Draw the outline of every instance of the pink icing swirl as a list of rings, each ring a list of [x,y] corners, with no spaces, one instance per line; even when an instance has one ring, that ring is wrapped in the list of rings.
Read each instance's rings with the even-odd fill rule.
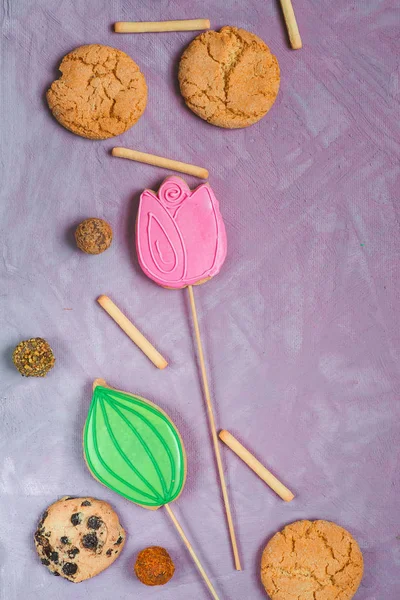
[[[166,208],[171,208],[175,209],[181,205],[190,192],[190,190],[186,183],[182,180],[178,180],[177,178],[169,178],[164,181],[159,190],[158,196],[161,202],[165,204]]]

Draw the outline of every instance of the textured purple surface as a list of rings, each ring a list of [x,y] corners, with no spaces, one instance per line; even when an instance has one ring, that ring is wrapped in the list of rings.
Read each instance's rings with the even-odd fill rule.
[[[332,519],[350,530],[358,540],[365,556],[365,575],[356,600],[397,600],[400,596],[399,416],[399,211],[398,48],[399,16],[397,0],[297,0],[295,5],[305,49],[289,51],[276,2],[249,1],[131,2],[124,0],[2,0],[1,95],[1,252],[2,362],[0,495],[0,600],[41,599],[205,599],[210,596],[164,512],[150,513],[111,493],[91,478],[82,459],[81,434],[95,377],[105,377],[112,385],[144,395],[168,411],[180,428],[187,447],[189,474],[186,488],[174,508],[223,599],[265,598],[258,576],[260,553],[267,539],[284,524],[300,518]],[[146,187],[157,188],[168,172],[109,157],[114,141],[91,142],[65,131],[50,115],[43,97],[63,54],[84,43],[107,43],[128,52],[142,67],[149,85],[148,109],[135,128],[116,139],[116,143],[206,166],[226,222],[230,252],[221,274],[196,292],[218,424],[232,431],[298,495],[290,505],[282,502],[227,449],[222,449],[244,570],[239,574],[233,568],[196,366],[186,293],[161,290],[140,273],[134,257],[133,223],[140,191]],[[113,20],[210,17],[215,28],[232,23],[260,34],[277,56],[282,70],[281,90],[273,110],[258,124],[245,130],[227,131],[207,125],[184,107],[176,83],[177,59],[194,33],[151,34],[119,37],[110,30]],[[78,586],[50,576],[34,554],[32,537],[39,514],[47,504],[64,494],[97,496],[111,501],[130,535],[121,558],[104,574]],[[22,379],[11,365],[10,352],[17,342],[31,336],[46,336],[57,354],[56,369],[44,380]],[[99,293],[109,294],[171,361],[165,372],[157,371],[94,302]],[[132,575],[133,558],[139,549],[152,543],[167,546],[177,563],[176,577],[163,589],[144,588]],[[88,216],[103,217],[113,225],[116,240],[106,253],[94,258],[76,251],[72,227]]]

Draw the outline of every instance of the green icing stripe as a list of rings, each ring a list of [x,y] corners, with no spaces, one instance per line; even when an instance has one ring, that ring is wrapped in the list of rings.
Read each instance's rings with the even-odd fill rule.
[[[171,471],[171,483],[168,492],[169,502],[177,496],[181,490],[184,478],[184,469],[182,469],[179,478],[177,492],[171,497],[172,491],[176,483],[176,464],[172,453],[168,445],[164,439],[154,426],[142,415],[131,408],[129,408],[115,399],[115,396],[120,398],[132,404],[136,404],[141,407],[152,413],[163,420],[168,426],[177,444],[179,452],[180,463],[183,467],[184,461],[184,457],[181,440],[174,425],[171,422],[164,414],[155,407],[135,396],[133,397],[122,392],[116,392],[115,390],[111,390],[109,396],[114,399],[112,400],[117,404],[126,410],[133,413],[146,423],[152,430],[155,435],[159,440],[167,452],[170,461]]]
[[[143,483],[150,489],[154,496],[157,500],[162,502],[163,498],[144,476],[143,476],[133,464],[124,452],[115,436],[109,421],[105,408],[103,399],[100,399],[99,403],[101,408],[104,420],[109,434],[119,454],[124,461]],[[111,402],[109,403],[112,408]]]
[[[133,414],[143,421],[153,432],[163,446],[169,458],[171,470],[171,485],[167,492],[165,479],[151,451],[144,440],[142,442],[145,447],[159,477],[165,496],[169,497],[172,492],[175,482],[176,468],[172,453],[171,453],[170,449],[163,438],[149,420],[147,419],[140,413],[131,408],[127,407],[116,400],[113,403]],[[126,420],[130,427],[138,437],[141,437],[133,428],[129,421]],[[160,413],[156,412],[158,417]],[[179,437],[177,442],[180,442]]]
[[[152,496],[136,487],[115,473],[106,463],[101,455],[98,447],[98,443],[96,429],[93,425],[93,420],[96,424],[97,410],[97,401],[92,403],[92,414],[91,421],[94,449],[97,457],[102,466],[109,474],[135,492],[151,500],[152,502],[140,501],[141,504],[150,505],[148,506],[158,505],[158,500],[162,498],[157,495],[156,499]],[[97,478],[103,484],[131,500],[138,501],[134,496],[129,496],[113,487],[109,483],[95,468],[90,458],[90,453],[87,448],[87,443],[85,443],[85,450],[86,458],[90,468]]]
[[[162,473],[148,445],[139,433],[139,432],[135,430],[131,423],[123,413],[123,412],[116,407],[118,406],[122,407],[144,421],[146,423],[148,423],[146,419],[142,418],[140,414],[133,410],[126,407],[118,402],[114,400],[112,404],[109,400],[105,400],[121,418],[141,443],[150,459],[159,478],[163,493],[165,497],[167,494],[166,483]]]

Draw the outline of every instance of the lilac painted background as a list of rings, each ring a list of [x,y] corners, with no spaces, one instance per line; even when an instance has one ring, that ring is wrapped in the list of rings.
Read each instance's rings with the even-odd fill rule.
[[[258,575],[260,554],[268,538],[285,524],[300,518],[332,519],[352,531],[365,556],[365,575],[356,600],[399,600],[400,590],[399,420],[400,416],[399,239],[399,13],[397,0],[295,0],[304,49],[296,52],[289,50],[276,1],[239,1],[3,0],[1,66],[1,324],[0,600],[40,599],[197,600],[210,597],[164,511],[148,512],[109,492],[89,476],[82,459],[81,434],[95,377],[103,377],[116,386],[148,397],[170,413],[182,432],[188,455],[188,482],[175,510],[223,599],[265,599]],[[225,219],[229,243],[228,257],[221,274],[196,292],[218,425],[232,431],[297,494],[292,504],[284,504],[226,448],[222,449],[244,569],[240,574],[233,569],[194,354],[186,293],[162,290],[140,273],[133,252],[133,225],[140,190],[158,186],[168,172],[109,157],[110,148],[116,143],[206,166]],[[178,57],[195,33],[116,35],[110,29],[115,20],[147,20],[210,17],[214,28],[229,24],[245,27],[261,36],[277,56],[282,70],[281,91],[270,115],[248,130],[227,131],[208,125],[186,109],[177,90],[176,72]],[[142,67],[149,85],[148,110],[136,126],[115,140],[89,142],[66,131],[51,117],[43,97],[63,54],[84,43],[109,43],[129,53]],[[107,572],[78,586],[50,576],[38,560],[31,542],[36,523],[45,506],[63,495],[93,495],[111,501],[129,534],[123,555]],[[94,302],[99,293],[109,294],[171,361],[165,372],[157,371]],[[56,352],[57,366],[45,380],[22,379],[9,359],[15,343],[30,336],[46,336]],[[167,546],[177,565],[176,576],[164,589],[142,587],[131,572],[136,551],[151,544]],[[116,239],[108,252],[95,258],[76,250],[72,232],[77,222],[89,216],[103,217],[113,225]]]

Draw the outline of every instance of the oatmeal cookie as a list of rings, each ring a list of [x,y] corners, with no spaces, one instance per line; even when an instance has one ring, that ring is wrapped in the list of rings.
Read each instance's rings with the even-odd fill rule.
[[[273,536],[265,548],[261,560],[261,580],[271,600],[287,600],[292,597],[298,600],[350,600],[357,591],[363,575],[363,558],[359,546],[349,532],[334,523],[322,520],[314,521],[303,520],[292,523]]]
[[[224,27],[219,31],[208,31],[197,36],[185,50],[180,61],[178,78],[181,92],[188,107],[201,118],[214,125],[226,128],[242,128],[253,124],[262,118],[270,109],[275,101],[279,89],[280,73],[278,62],[265,43],[257,36],[245,30],[234,27]]]
[[[122,134],[135,124],[145,110],[147,99],[147,85],[143,74],[136,63],[126,53],[108,46],[93,44],[79,47],[63,57],[59,69],[63,75],[52,83],[47,93],[47,100],[54,117],[67,129],[80,136],[92,139],[105,139]]]

